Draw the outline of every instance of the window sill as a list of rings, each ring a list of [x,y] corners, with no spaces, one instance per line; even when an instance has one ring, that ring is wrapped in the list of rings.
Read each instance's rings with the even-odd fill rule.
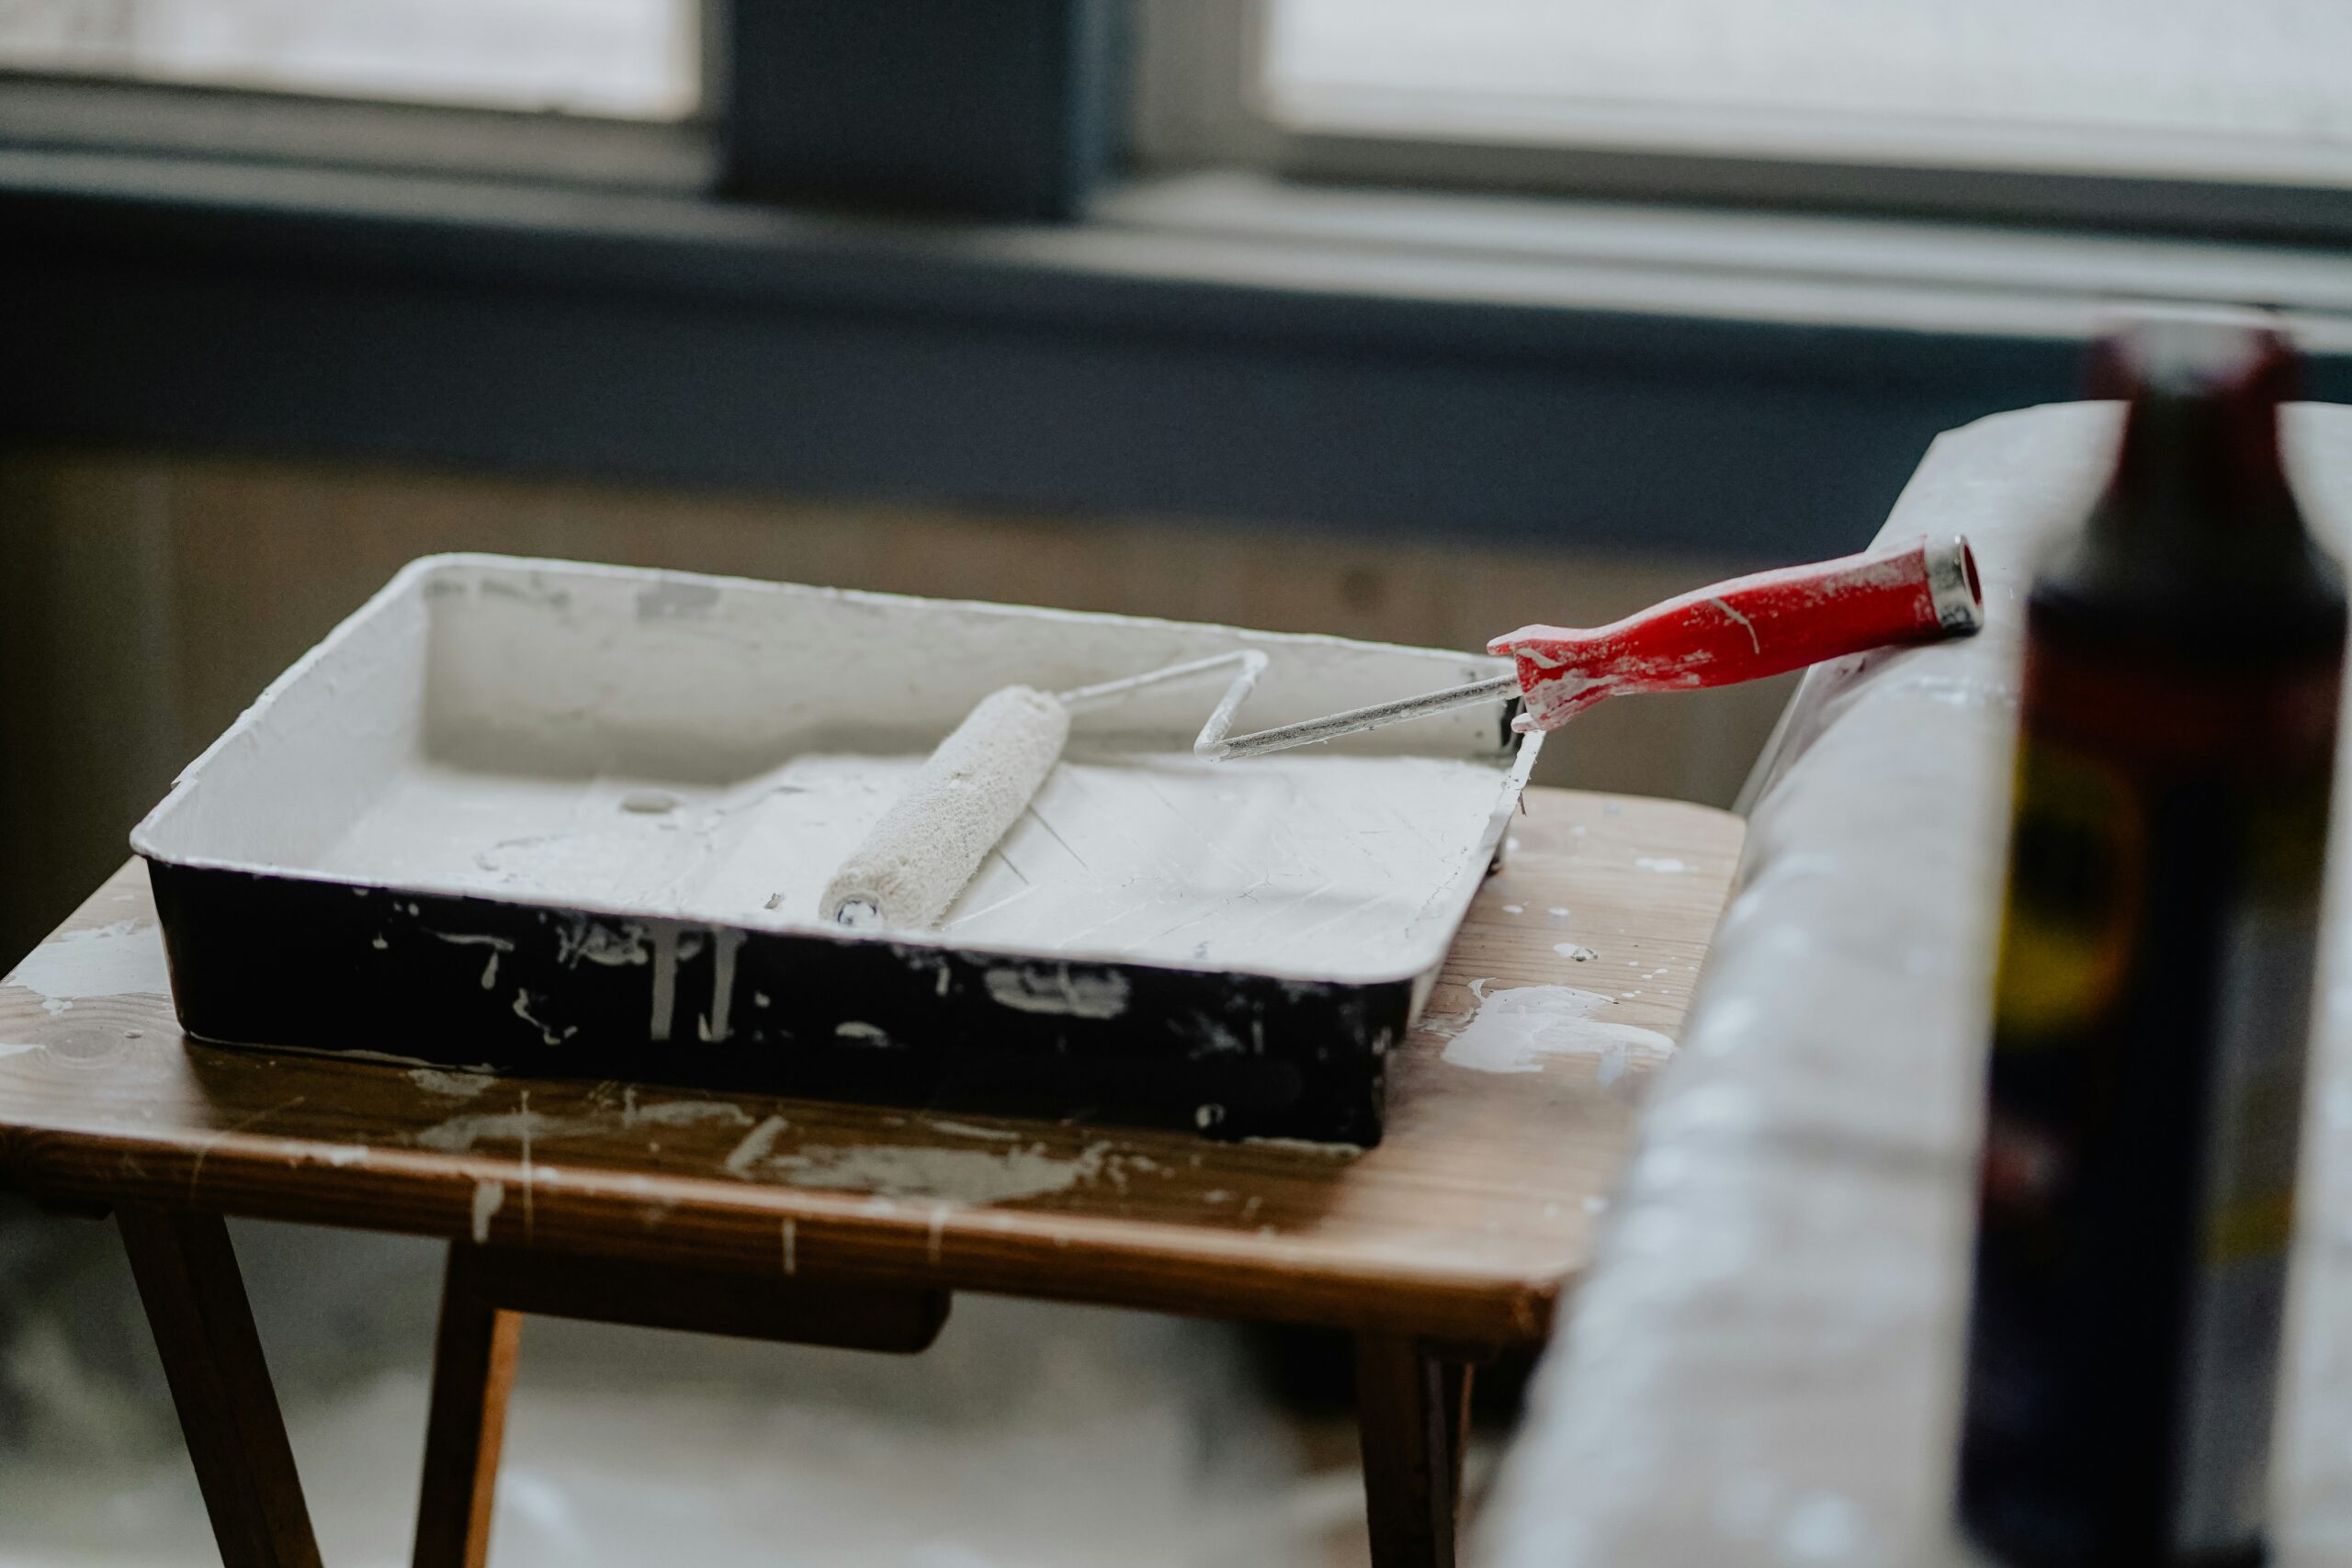
[[[0,222],[21,373],[0,389],[0,418],[21,435],[380,457],[676,483],[902,496],[1064,513],[1196,513],[1314,525],[1623,542],[1769,557],[1838,548],[1867,536],[1935,432],[1992,410],[2071,395],[2081,342],[2116,295],[2265,299],[2283,306],[2322,355],[2352,355],[2352,260],[2307,251],[1478,197],[1379,193],[1220,175],[1141,181],[1106,194],[1090,222],[1066,227],[926,224],[775,209],[709,199],[688,183],[606,186],[19,145],[0,151]],[[2323,389],[2346,381],[2342,356],[2317,365]]]
[[[0,148],[364,170],[428,172],[478,179],[521,180],[691,193],[709,187],[715,163],[707,128],[695,121],[631,121],[566,115],[351,100],[293,94],[57,77],[0,70]]]

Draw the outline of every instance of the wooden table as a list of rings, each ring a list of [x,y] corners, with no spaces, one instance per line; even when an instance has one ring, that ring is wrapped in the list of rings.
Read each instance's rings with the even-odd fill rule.
[[[1272,1141],[1218,1144],[1182,1134],[576,1081],[496,1078],[341,1057],[203,1046],[178,1032],[143,866],[126,865],[0,986],[0,1180],[59,1210],[117,1219],[227,1563],[316,1563],[309,1519],[222,1217],[232,1213],[449,1239],[415,1551],[419,1565],[483,1562],[503,1417],[526,1312],[882,1350],[915,1351],[931,1342],[957,1289],[1334,1327],[1354,1333],[1373,1556],[1381,1566],[1451,1562],[1469,1365],[1498,1349],[1542,1340],[1624,1159],[1647,1063],[1593,1055],[1552,1055],[1533,1072],[1480,1071],[1442,1060],[1447,1035],[1495,991],[1563,984],[1611,997],[1604,1019],[1671,1033],[1679,1025],[1741,843],[1738,819],[1701,807],[1533,789],[1504,869],[1481,890],[1430,1007],[1392,1075],[1389,1134],[1372,1152]]]

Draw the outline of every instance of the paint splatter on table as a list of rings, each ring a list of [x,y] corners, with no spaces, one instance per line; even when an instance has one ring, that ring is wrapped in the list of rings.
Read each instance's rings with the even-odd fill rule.
[[[1687,1007],[1740,841],[1737,819],[1700,807],[1536,790],[1513,830],[1505,870],[1484,887],[1393,1080],[1389,1137],[1374,1150],[1263,1141],[1220,1145],[1180,1132],[1068,1124],[748,1095],[710,1098],[608,1082],[525,1079],[198,1044],[183,1039],[172,1013],[143,868],[126,866],[0,987],[0,1181],[62,1204],[175,1206],[678,1264],[756,1254],[796,1276],[888,1276],[944,1287],[1419,1335],[1469,1345],[1526,1342],[1545,1333],[1559,1292],[1581,1266],[1630,1143],[1632,1115]],[[1526,1022],[1530,987],[1573,990],[1573,1005],[1498,1050],[1481,1047]]]

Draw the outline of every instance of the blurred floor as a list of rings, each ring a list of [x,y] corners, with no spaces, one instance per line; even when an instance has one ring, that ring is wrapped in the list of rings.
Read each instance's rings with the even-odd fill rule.
[[[1352,1435],[1341,1416],[1293,1417],[1270,1400],[1231,1327],[1154,1316],[963,1296],[933,1348],[915,1359],[793,1348],[533,1318],[525,1329],[492,1551],[495,1568],[679,1562],[860,1568],[1191,1568],[1227,1564],[1335,1568],[1366,1560]],[[111,1226],[45,1218],[0,1209],[0,1257],[17,1285],[0,1309],[0,1556],[6,1568],[119,1568],[213,1563],[219,1561]],[[343,1568],[385,1568],[408,1561],[441,1248],[434,1244],[255,1223],[232,1225],[326,1562]]]

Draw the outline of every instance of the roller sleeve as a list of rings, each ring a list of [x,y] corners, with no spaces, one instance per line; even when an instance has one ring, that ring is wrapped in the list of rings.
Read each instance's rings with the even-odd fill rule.
[[[932,925],[946,911],[992,848],[1030,803],[1061,753],[1069,728],[1069,714],[1057,698],[1025,686],[1012,686],[988,695],[936,749],[904,792],[844,863],[821,896],[820,918],[847,925],[917,929]]]

